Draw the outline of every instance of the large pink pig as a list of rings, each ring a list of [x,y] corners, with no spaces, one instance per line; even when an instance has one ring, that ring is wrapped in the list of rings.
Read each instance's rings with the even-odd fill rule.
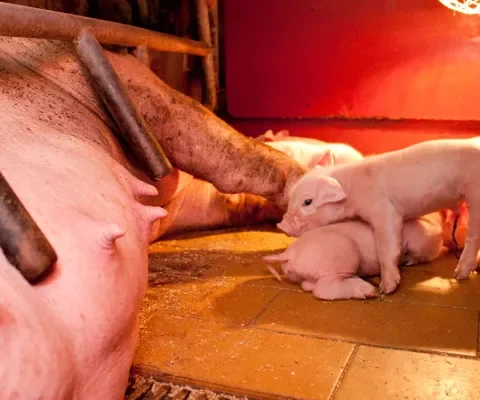
[[[360,221],[347,221],[316,228],[304,233],[283,253],[264,257],[265,262],[281,262],[283,272],[290,281],[300,284],[305,291],[312,291],[315,297],[327,300],[356,298],[363,299],[377,296],[376,287],[360,278],[381,274],[374,235],[372,229],[367,223]],[[403,266],[432,261],[437,258],[441,251],[443,243],[443,222],[440,213],[433,213],[418,219],[405,222],[402,234],[402,256],[400,262]]]
[[[267,145],[276,149],[290,156],[306,168],[310,169],[316,166],[321,166],[333,164],[342,164],[363,159],[362,154],[352,147],[343,143],[329,143],[314,139],[289,136],[288,131],[280,131],[275,135],[271,130],[256,138],[259,140],[264,141]]]
[[[469,209],[468,231],[464,249],[455,273],[456,279],[466,279],[477,266],[476,260],[480,244],[480,189],[477,172],[480,167],[480,142],[476,139],[460,139],[458,140],[438,140],[421,143],[402,150],[370,157],[358,162],[337,166],[315,168],[299,180],[292,191],[288,211],[279,227],[287,233],[301,232],[305,226],[321,226],[358,217],[369,223],[374,230],[382,276],[381,289],[387,293],[393,292],[401,280],[398,264],[401,251],[401,230],[404,220],[415,218],[427,213],[445,208],[456,209],[465,199]]]
[[[115,125],[105,112],[79,64],[70,43],[0,37],[0,170],[56,251],[58,260],[51,275],[39,284],[31,287],[0,253],[0,397],[7,400],[14,399],[122,399],[125,389],[139,331],[139,309],[147,284],[148,243],[166,232],[264,221],[280,214],[274,203],[286,207],[288,190],[305,170],[291,158],[237,132],[193,100],[168,87],[132,56],[106,53],[174,166],[192,174],[175,173],[156,183],[156,188],[138,179],[148,179],[137,167],[127,149],[122,149],[115,135]]]

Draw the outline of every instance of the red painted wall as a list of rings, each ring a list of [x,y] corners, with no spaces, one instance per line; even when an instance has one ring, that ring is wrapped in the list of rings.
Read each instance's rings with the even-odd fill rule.
[[[480,16],[456,15],[435,0],[225,0],[224,14],[227,109],[232,117],[243,118],[322,117],[337,116],[350,118],[375,117],[421,119],[480,120]]]

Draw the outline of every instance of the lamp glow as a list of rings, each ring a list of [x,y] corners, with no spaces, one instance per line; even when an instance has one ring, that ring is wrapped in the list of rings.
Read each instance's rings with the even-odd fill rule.
[[[452,10],[466,14],[471,15],[476,15],[474,14],[480,15],[480,0],[439,0],[443,5]]]

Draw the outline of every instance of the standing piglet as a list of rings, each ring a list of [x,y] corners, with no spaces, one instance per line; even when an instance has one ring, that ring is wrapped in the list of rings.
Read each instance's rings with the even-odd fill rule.
[[[478,139],[438,140],[420,143],[401,150],[369,157],[358,162],[325,168],[315,168],[307,173],[297,182],[292,191],[287,212],[278,227],[288,234],[300,234],[306,225],[322,226],[358,217],[371,224],[375,237],[382,274],[381,289],[387,293],[394,292],[400,281],[400,273],[398,266],[401,250],[401,232],[404,221],[441,209],[455,209],[465,200],[467,204],[469,215],[467,235],[463,252],[454,274],[457,279],[466,279],[476,268],[477,253],[480,247],[480,183],[478,173],[480,166],[480,143]]]
[[[281,262],[283,272],[289,280],[295,283],[300,283],[303,290],[312,292],[316,298],[328,300],[341,299],[365,299],[377,296],[376,287],[359,277],[380,275],[380,267],[375,240],[372,229],[368,224],[360,221],[348,221],[317,228],[302,234],[287,250],[280,254],[263,257],[265,262]],[[441,251],[443,243],[442,219],[439,213],[433,213],[416,220],[407,221],[403,227],[402,238],[402,255],[401,264],[406,265],[432,261],[438,257]]]
[[[342,164],[363,159],[363,155],[351,146],[343,143],[329,143],[314,139],[299,137],[290,137],[288,131],[280,131],[275,135],[271,130],[256,138],[269,146],[274,148],[292,157],[304,167],[310,169],[316,166],[323,166],[333,164]]]

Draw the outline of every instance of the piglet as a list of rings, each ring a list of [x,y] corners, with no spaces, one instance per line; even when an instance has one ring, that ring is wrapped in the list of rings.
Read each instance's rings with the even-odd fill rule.
[[[274,148],[288,155],[293,158],[303,166],[308,169],[319,166],[334,164],[342,164],[363,159],[362,154],[352,147],[346,144],[340,143],[329,143],[314,139],[289,136],[289,132],[284,130],[275,134],[270,130],[264,134],[256,138],[269,146]]]
[[[478,174],[480,167],[480,141],[475,139],[434,140],[417,144],[401,150],[368,157],[363,160],[347,164],[314,169],[306,173],[295,185],[291,193],[288,210],[279,226],[284,232],[301,232],[305,225],[321,226],[358,217],[370,224],[374,232],[381,269],[381,289],[386,293],[394,292],[400,281],[400,273],[398,266],[401,249],[401,232],[404,221],[441,209],[455,209],[465,200],[468,206],[468,231],[464,249],[454,274],[457,279],[466,279],[477,267],[476,261],[480,243],[480,185]]]
[[[267,256],[262,259],[268,263],[278,262],[282,263],[282,271],[291,282],[301,284],[302,289],[313,293],[316,298],[327,300],[344,299],[365,299],[377,296],[377,289],[371,284],[359,277],[380,275],[380,267],[374,235],[371,227],[363,221],[348,221],[334,224],[314,229],[305,233],[281,254]],[[402,235],[402,265],[408,265],[431,261],[437,258],[442,250],[443,241],[442,219],[439,213],[434,213],[415,220],[407,221],[404,225]]]
[[[268,130],[263,134],[256,137],[254,138],[257,140],[263,142],[270,142],[283,139],[284,138],[286,138],[290,136],[290,132],[287,130],[281,130],[276,133],[275,134],[272,130]]]

